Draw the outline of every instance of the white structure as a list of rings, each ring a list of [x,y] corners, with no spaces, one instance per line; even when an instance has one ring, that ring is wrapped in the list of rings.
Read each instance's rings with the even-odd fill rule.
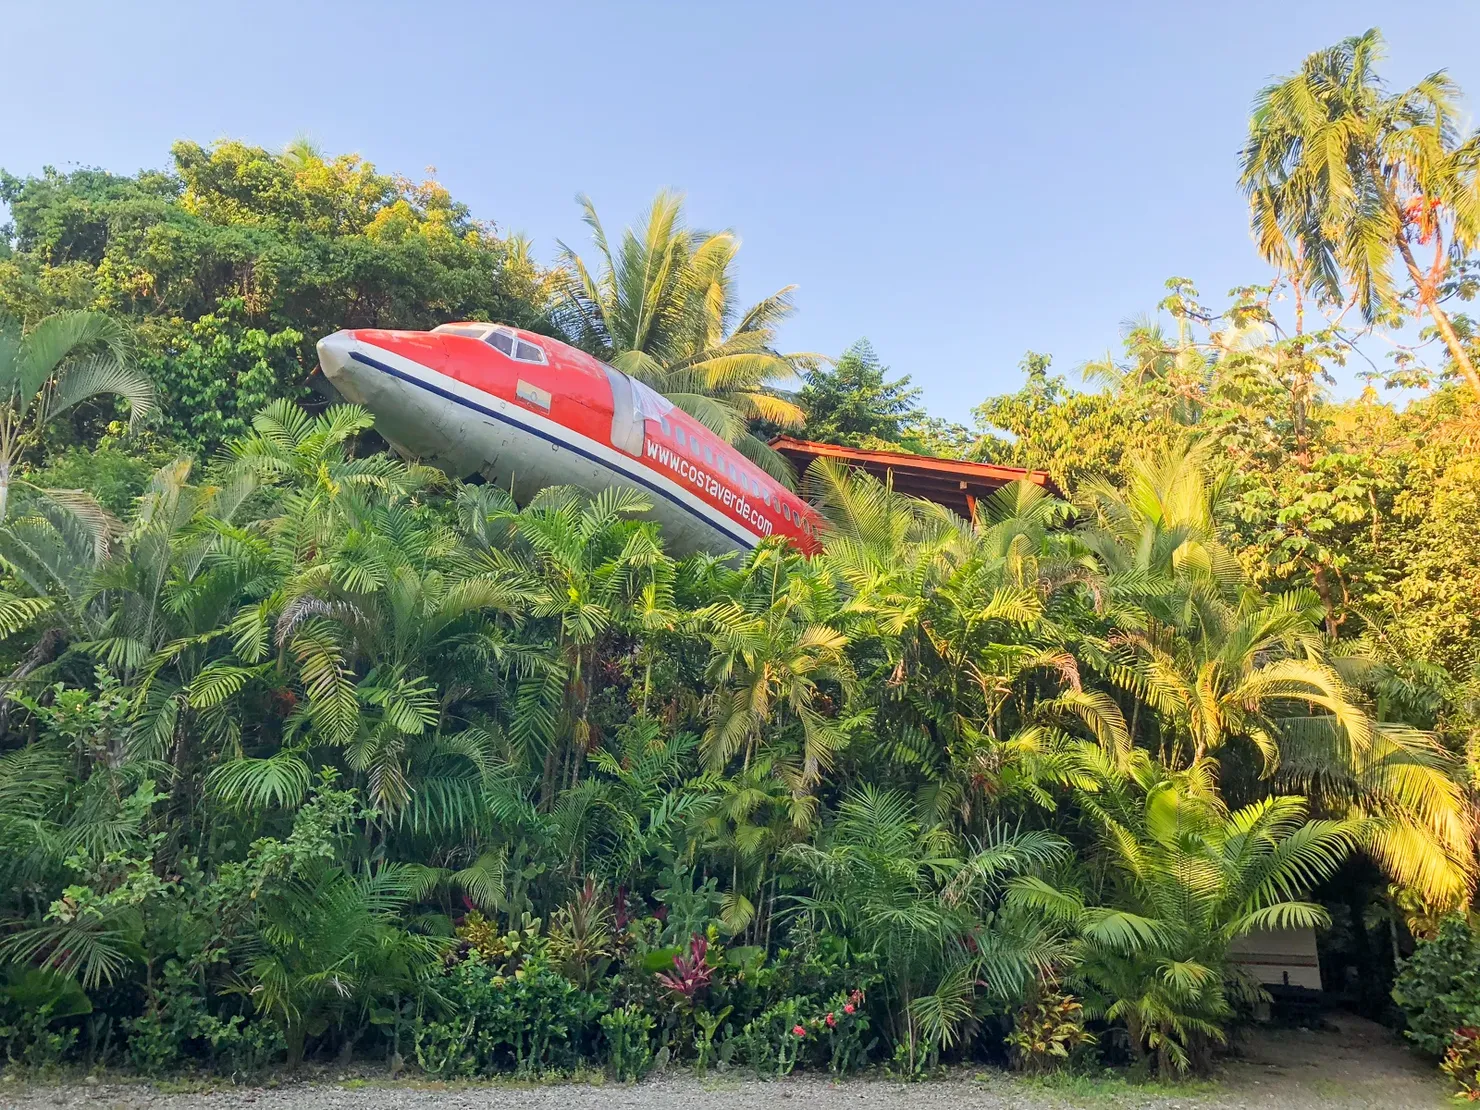
[[[1267,986],[1288,986],[1320,991],[1322,986],[1315,934],[1313,929],[1286,929],[1255,932],[1234,942],[1230,949],[1233,963]]]

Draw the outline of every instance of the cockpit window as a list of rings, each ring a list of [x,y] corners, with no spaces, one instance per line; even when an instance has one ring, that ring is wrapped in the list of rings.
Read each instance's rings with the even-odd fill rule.
[[[544,351],[536,345],[519,339],[516,343],[514,357],[520,361],[543,364],[546,360]]]
[[[456,335],[483,340],[503,354],[522,362],[544,364],[548,362],[547,355],[539,345],[519,338],[507,327],[489,324],[464,322],[443,324],[433,329],[433,334]]]

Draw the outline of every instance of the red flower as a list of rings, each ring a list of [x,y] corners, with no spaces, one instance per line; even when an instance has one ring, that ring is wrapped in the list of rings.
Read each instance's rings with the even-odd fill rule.
[[[792,1028],[792,1033],[799,1038],[804,1037],[806,1032],[804,1026],[798,1024]]]
[[[825,1021],[828,1026],[832,1027],[836,1025],[836,1021],[834,1013],[830,1012],[826,1016]]]
[[[847,1014],[851,1014],[855,1012],[855,1007],[853,1003],[850,1002],[844,1005],[844,1012]]]

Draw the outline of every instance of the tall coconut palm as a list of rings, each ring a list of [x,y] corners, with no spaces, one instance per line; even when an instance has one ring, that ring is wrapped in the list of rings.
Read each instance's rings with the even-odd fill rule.
[[[16,482],[14,471],[26,448],[33,444],[41,429],[49,422],[84,401],[110,392],[130,402],[130,421],[136,424],[153,410],[155,397],[151,380],[130,365],[130,339],[121,324],[104,314],[90,311],[59,312],[42,320],[27,332],[13,319],[0,317],[0,522],[6,517],[11,486]]]
[[[1400,303],[1392,269],[1395,255],[1422,309],[1428,312],[1456,367],[1480,397],[1480,373],[1441,304],[1451,265],[1480,240],[1480,194],[1476,191],[1480,133],[1461,134],[1456,107],[1459,90],[1445,72],[1434,72],[1403,92],[1387,93],[1375,69],[1383,54],[1382,36],[1375,29],[1308,56],[1298,72],[1265,88],[1256,100],[1242,163],[1242,184],[1250,199],[1256,235],[1265,256],[1320,296],[1337,303],[1346,299],[1345,286],[1369,322],[1391,316]],[[1432,252],[1426,263],[1417,256],[1420,249]]]
[[[573,250],[561,243],[568,274],[558,318],[570,339],[663,394],[775,476],[790,480],[787,464],[749,429],[749,421],[760,420],[787,427],[800,427],[804,417],[799,407],[775,388],[815,361],[817,356],[780,353],[775,347],[775,327],[793,311],[790,285],[743,311],[735,304],[733,267],[740,240],[730,231],[702,233],[684,226],[681,196],[661,191],[640,226],[626,229],[614,249],[589,198],[579,198],[598,253],[598,267],[595,271]]]

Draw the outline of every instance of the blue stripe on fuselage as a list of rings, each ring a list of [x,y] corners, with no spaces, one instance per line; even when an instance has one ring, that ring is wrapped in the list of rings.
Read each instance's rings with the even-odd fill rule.
[[[483,406],[433,384],[422,380],[359,352],[351,352],[350,357],[361,363],[488,417],[545,440],[561,449],[570,451],[606,469],[619,473],[667,500],[708,527],[725,535],[746,550],[754,549],[755,544],[693,509],[674,494],[660,487],[645,476],[612,463],[568,441],[559,438],[507,415]]]

